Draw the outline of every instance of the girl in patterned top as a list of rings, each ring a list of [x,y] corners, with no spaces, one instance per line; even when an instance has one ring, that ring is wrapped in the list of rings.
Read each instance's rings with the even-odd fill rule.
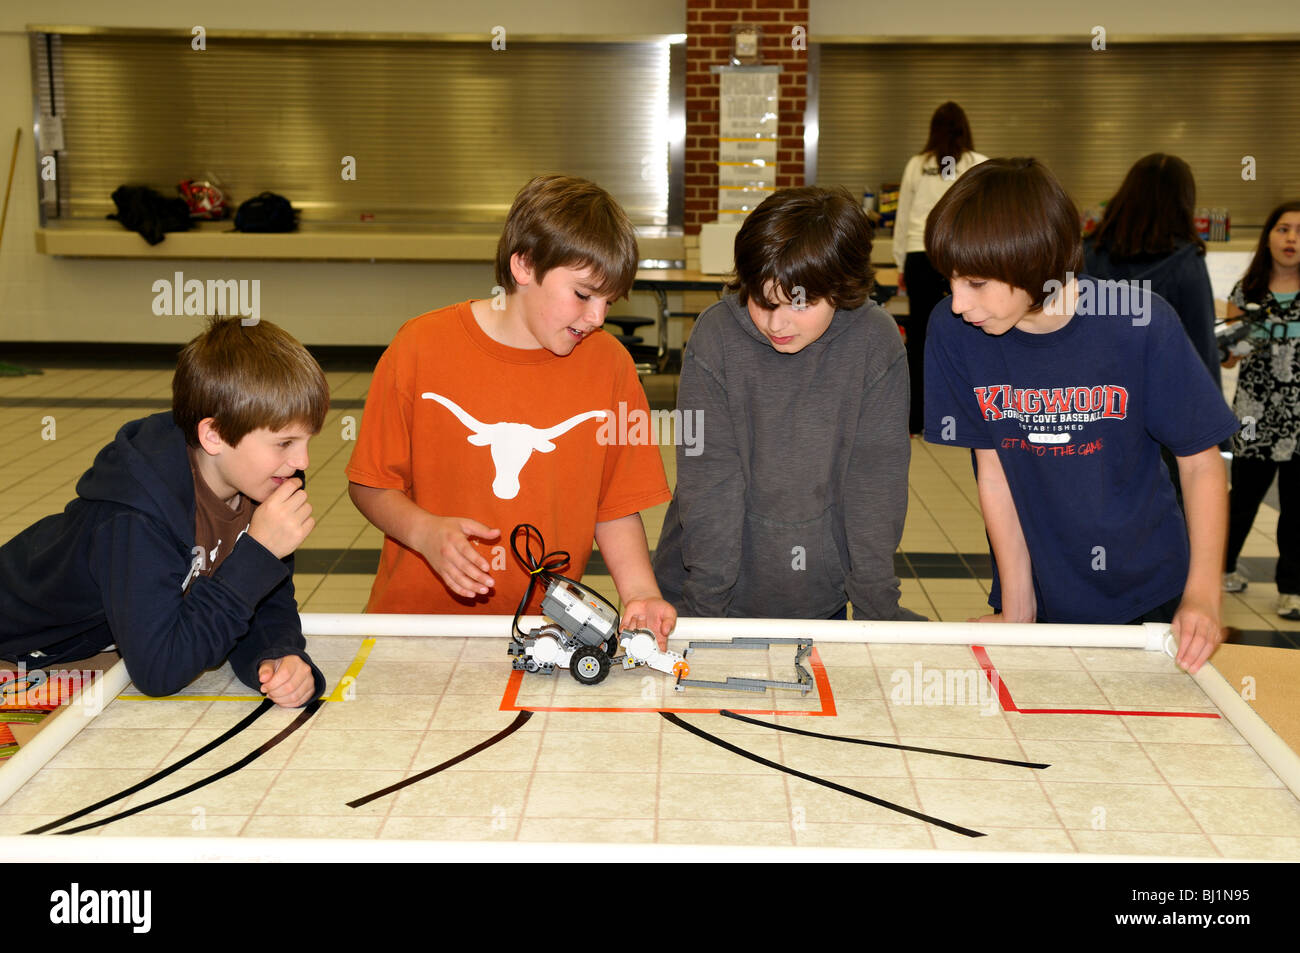
[[[1278,471],[1280,513],[1277,530],[1278,558],[1275,579],[1279,595],[1278,616],[1300,621],[1300,455],[1296,454],[1300,431],[1300,253],[1300,201],[1277,206],[1268,216],[1255,254],[1245,275],[1233,288],[1229,299],[1228,318],[1243,317],[1254,326],[1246,343],[1253,345],[1242,363],[1233,407],[1243,425],[1233,441],[1229,531],[1224,590],[1234,593],[1246,589],[1246,582],[1235,564],[1264,496]],[[1236,364],[1235,354],[1223,366]]]

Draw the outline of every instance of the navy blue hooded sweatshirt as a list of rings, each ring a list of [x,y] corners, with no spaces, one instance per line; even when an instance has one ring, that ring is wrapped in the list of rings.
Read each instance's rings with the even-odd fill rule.
[[[197,576],[182,590],[193,560],[196,509],[193,479],[184,438],[168,411],[125,424],[76,485],[77,497],[59,514],[42,519],[0,547],[0,656],[40,667],[86,658],[116,643],[136,688],[151,696],[169,695],[183,688],[204,671],[218,667],[228,658],[239,680],[257,691],[260,662],[296,654],[312,666],[317,696],[325,691],[324,677],[307,655],[293,590],[293,555],[280,560],[245,532],[212,576]]]

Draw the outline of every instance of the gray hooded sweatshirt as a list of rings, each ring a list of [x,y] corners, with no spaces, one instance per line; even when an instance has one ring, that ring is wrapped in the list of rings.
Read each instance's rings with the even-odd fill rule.
[[[683,415],[694,414],[699,440],[677,448],[677,487],[665,519],[653,566],[664,597],[684,615],[722,617],[828,618],[851,600],[857,619],[922,619],[900,606],[893,557],[903,532],[908,496],[908,376],[905,353],[895,321],[871,301],[855,311],[836,311],[825,334],[796,354],[778,353],[761,333],[735,296],[729,296],[700,315],[686,348],[677,406]]]

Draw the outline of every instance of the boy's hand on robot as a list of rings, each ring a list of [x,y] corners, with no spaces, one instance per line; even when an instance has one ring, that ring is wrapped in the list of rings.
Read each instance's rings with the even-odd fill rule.
[[[310,701],[315,685],[314,675],[309,665],[296,655],[290,655],[277,659],[264,660],[259,666],[258,673],[261,690],[271,701],[284,708],[296,709]]]
[[[283,559],[296,550],[316,526],[301,478],[291,477],[282,483],[256,508],[249,526],[248,534],[279,559]]]
[[[625,605],[620,627],[625,630],[636,629],[646,629],[653,633],[661,650],[666,649],[668,637],[675,627],[677,616],[675,608],[660,596],[629,599]]]
[[[1173,634],[1178,640],[1179,647],[1175,659],[1178,665],[1190,674],[1196,673],[1225,637],[1225,631],[1219,624],[1217,612],[1211,607],[1184,598],[1175,615],[1171,627]]]
[[[434,525],[429,544],[422,551],[430,566],[455,594],[471,599],[487,594],[495,584],[489,572],[491,566],[470,541],[471,537],[487,540],[498,539],[500,531],[468,518],[434,516]]]

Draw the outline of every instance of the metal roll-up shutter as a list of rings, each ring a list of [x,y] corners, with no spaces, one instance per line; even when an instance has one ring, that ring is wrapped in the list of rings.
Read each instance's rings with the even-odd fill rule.
[[[490,35],[473,42],[329,38],[205,37],[205,50],[192,49],[189,35],[64,34],[33,33],[32,51],[42,110],[55,108],[62,116],[64,146],[58,157],[62,217],[99,218],[113,209],[110,195],[122,183],[150,185],[170,196],[178,179],[214,173],[239,201],[266,189],[285,194],[309,221],[354,223],[366,212],[378,222],[473,224],[502,222],[516,191],[535,173],[562,172],[591,178],[613,193],[637,225],[668,225],[668,145],[669,45],[666,38],[623,42],[552,42],[510,38],[505,49],[493,49]],[[347,155],[355,159],[355,181],[340,175]],[[58,60],[44,62],[52,38]],[[50,88],[58,88],[58,102],[48,103]]]
[[[1300,196],[1300,129],[1279,95],[1300,51],[1300,43],[1286,42],[1109,43],[1106,50],[1092,50],[1087,37],[1073,43],[961,44],[824,44],[820,46],[818,184],[878,188],[882,182],[898,182],[908,158],[924,146],[933,109],[948,99],[960,103],[970,119],[977,151],[990,156],[1035,156],[1049,165],[1082,210],[1112,197],[1133,161],[1154,151],[1179,155],[1191,165],[1197,182],[1197,205],[1229,208],[1234,226],[1260,226],[1272,206]],[[1255,179],[1242,178],[1253,156]]]

